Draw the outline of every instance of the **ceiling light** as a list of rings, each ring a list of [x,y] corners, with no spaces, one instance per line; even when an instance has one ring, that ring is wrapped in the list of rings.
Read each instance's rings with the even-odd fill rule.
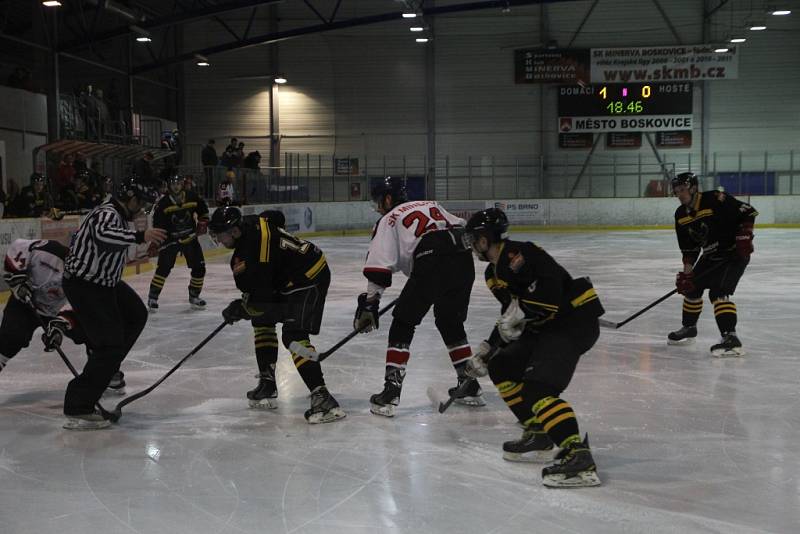
[[[768,28],[764,25],[757,24],[749,27],[749,30],[754,31],[762,31],[767,29]]]
[[[140,36],[136,38],[137,43],[138,42],[142,42],[144,43],[148,42],[150,42],[153,40],[149,37],[145,36]]]
[[[771,12],[771,15],[776,16],[783,16],[791,14],[791,10],[775,10]]]
[[[411,32],[421,32],[425,29],[422,27],[411,27],[409,28]]]
[[[742,43],[746,41],[746,38],[740,37],[734,37],[730,39],[729,42],[734,43]]]
[[[417,14],[412,12],[410,13],[403,13],[402,16],[404,18],[416,18],[417,16]]]
[[[426,43],[430,40],[427,38],[416,38],[416,42],[419,43]]]
[[[56,0],[44,0],[41,4],[47,7],[58,7],[62,5],[60,1]]]
[[[208,61],[198,61],[197,64],[197,66],[203,67],[207,67],[211,65]]]
[[[715,48],[714,51],[716,53],[724,53],[729,51],[729,48],[725,47],[718,47],[720,48]]]
[[[278,84],[283,84],[287,83],[287,79],[285,77],[281,76],[276,76],[278,77],[274,78],[274,82]]]

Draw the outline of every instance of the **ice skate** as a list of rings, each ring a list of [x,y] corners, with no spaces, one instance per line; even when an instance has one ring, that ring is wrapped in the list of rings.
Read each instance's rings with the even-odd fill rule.
[[[683,326],[678,330],[668,334],[668,345],[687,345],[692,344],[696,341],[697,331],[696,326]]]
[[[148,302],[147,306],[149,314],[154,314],[158,312],[159,307],[158,300],[153,298],[148,298]]]
[[[189,298],[190,306],[192,310],[204,310],[206,307],[206,301],[198,296],[190,296]]]
[[[724,333],[720,343],[713,345],[710,349],[712,356],[719,358],[734,357],[739,357],[745,354],[742,344],[734,332]]]
[[[482,396],[482,390],[479,383],[476,379],[464,376],[460,376],[458,379],[458,383],[455,387],[448,389],[448,395],[453,396],[456,392],[457,394],[453,402],[464,405],[478,407],[486,405],[485,401]],[[460,393],[457,393],[465,382],[469,382]]]
[[[254,389],[247,392],[247,396],[250,408],[263,409],[274,409],[278,408],[277,399],[278,394],[273,370],[272,372],[262,372],[255,376],[259,379],[258,385]]]
[[[111,422],[103,417],[100,413],[95,411],[93,413],[77,415],[67,415],[67,420],[63,426],[64,429],[71,430],[97,430],[107,428],[111,426]]]
[[[325,386],[320,386],[311,391],[311,404],[310,409],[305,412],[305,418],[309,424],[329,423],[344,418],[346,415],[335,399],[329,392]]]
[[[590,451],[587,434],[583,442],[573,442],[559,452],[555,457],[556,463],[551,466],[545,467],[542,472],[543,484],[548,487],[555,488],[566,488],[599,486],[601,482],[596,471],[596,466]]]
[[[503,458],[508,461],[517,462],[527,462],[538,463],[549,462],[553,460],[555,451],[553,442],[544,431],[541,425],[535,424],[525,429],[520,439],[509,441],[503,443]]]
[[[391,368],[386,374],[384,388],[381,393],[375,394],[370,397],[370,411],[374,414],[389,417],[395,416],[395,408],[399,405],[399,401],[405,372],[402,368]]]

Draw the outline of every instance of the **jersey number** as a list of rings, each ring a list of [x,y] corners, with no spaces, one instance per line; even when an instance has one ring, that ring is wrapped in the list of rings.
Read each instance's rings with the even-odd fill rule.
[[[289,250],[302,254],[304,254],[309,250],[311,243],[302,240],[280,229],[281,236],[279,240],[279,245],[282,249]]]
[[[451,226],[441,212],[437,207],[430,207],[429,210],[430,216],[425,215],[422,211],[414,211],[408,214],[402,221],[404,227],[409,228],[416,222],[415,236],[418,237],[429,231],[435,230],[437,226],[435,222],[429,222],[432,220],[445,222],[447,229]]]

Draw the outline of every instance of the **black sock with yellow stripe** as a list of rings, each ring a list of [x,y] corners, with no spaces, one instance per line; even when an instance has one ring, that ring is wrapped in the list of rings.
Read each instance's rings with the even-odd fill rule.
[[[557,397],[548,396],[540,400],[533,405],[532,411],[535,415],[535,421],[539,423],[554,443],[562,448],[574,442],[578,443],[581,442],[580,433],[575,414],[569,403],[564,400]]]
[[[166,281],[166,277],[155,273],[150,285],[149,291],[148,298],[156,300],[158,299]]]
[[[523,382],[503,381],[495,384],[501,397],[520,422],[524,425],[531,417],[531,409],[533,404],[531,400],[525,398],[525,392],[526,384]]]
[[[278,351],[278,342],[275,325],[269,326],[258,326],[254,327],[254,337],[256,357],[259,370],[262,373],[270,371],[277,361]]]
[[[719,329],[722,334],[733,332],[735,332],[737,321],[737,309],[735,304],[726,299],[718,299],[713,302],[715,318]]]
[[[202,290],[204,282],[204,277],[191,277],[188,289],[190,297],[198,297]]]
[[[292,359],[302,379],[311,392],[318,387],[325,385],[320,363],[302,357],[292,352]],[[302,345],[314,349],[314,347],[307,338],[302,340],[296,340]]]
[[[694,299],[684,297],[682,312],[682,325],[690,327],[696,325],[703,308],[703,302],[702,298]]]

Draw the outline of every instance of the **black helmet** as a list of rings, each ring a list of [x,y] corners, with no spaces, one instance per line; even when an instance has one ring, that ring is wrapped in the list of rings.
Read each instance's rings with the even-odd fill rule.
[[[131,198],[137,198],[140,202],[151,203],[155,202],[157,195],[156,191],[151,188],[141,184],[134,178],[131,177],[124,180],[118,189],[117,198],[123,202],[127,202]]]
[[[676,175],[671,181],[671,187],[673,190],[677,187],[681,185],[685,185],[688,187],[698,187],[698,180],[697,175],[691,172],[686,172]]]
[[[396,177],[387,176],[372,188],[371,195],[372,201],[381,206],[386,195],[392,195],[392,208],[407,201],[406,185],[404,179]]]
[[[508,232],[509,222],[507,216],[501,209],[495,208],[489,208],[475,213],[469,219],[466,225],[464,236],[466,245],[471,246],[474,241],[483,236],[487,237],[491,243],[502,241],[508,238]]]
[[[46,184],[46,179],[42,174],[38,173],[32,173],[30,177],[30,181],[31,185],[38,183]]]
[[[208,227],[212,233],[222,233],[240,225],[242,220],[242,216],[241,212],[237,207],[229,206],[224,206],[215,210],[210,219]]]
[[[168,177],[167,181],[168,185],[172,185],[176,183],[183,185],[184,178],[177,174],[172,174]]]
[[[78,178],[87,183],[90,179],[90,173],[86,170],[80,170],[75,174],[75,178]]]

